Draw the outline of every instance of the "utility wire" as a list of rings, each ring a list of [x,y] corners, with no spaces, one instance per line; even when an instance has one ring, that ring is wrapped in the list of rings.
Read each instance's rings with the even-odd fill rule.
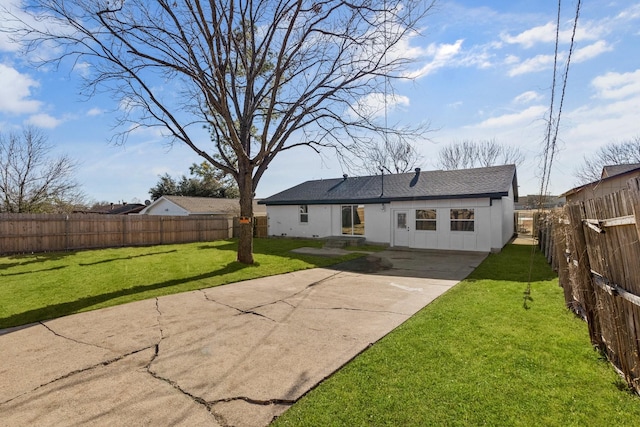
[[[538,208],[538,212],[541,213],[543,209],[545,195],[547,194],[553,162],[557,149],[557,142],[561,117],[562,113],[565,96],[571,59],[575,44],[575,37],[580,14],[581,0],[577,0],[570,45],[563,73],[561,93],[557,114],[554,115],[557,74],[557,66],[559,54],[560,31],[561,17],[561,0],[558,0],[558,8],[556,26],[556,33],[554,59],[553,76],[551,91],[551,98],[543,154],[543,172],[541,181]],[[533,261],[536,247],[532,245],[527,288],[524,293],[524,307],[528,308],[527,304],[530,299],[531,287],[531,281],[533,266]]]

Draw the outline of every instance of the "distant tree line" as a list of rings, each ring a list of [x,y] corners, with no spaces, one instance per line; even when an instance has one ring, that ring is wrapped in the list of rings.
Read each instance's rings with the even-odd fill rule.
[[[499,144],[493,139],[479,141],[463,140],[442,148],[439,153],[437,161],[437,166],[445,170],[451,170],[493,166],[511,164],[520,165],[524,160],[524,155],[517,147],[511,147]]]
[[[175,178],[166,173],[159,177],[159,181],[148,191],[153,201],[165,195],[171,195],[201,197],[224,198],[239,198],[239,191],[236,183],[228,174],[216,168],[206,161],[199,164],[194,163],[190,168],[190,177],[183,175],[179,178]]]

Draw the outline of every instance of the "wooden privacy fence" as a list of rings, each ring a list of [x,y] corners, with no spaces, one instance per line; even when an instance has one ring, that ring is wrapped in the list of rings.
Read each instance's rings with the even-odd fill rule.
[[[252,224],[253,224],[254,237],[265,238],[263,237],[268,237],[268,221],[267,216],[258,216],[253,218]],[[233,217],[233,237],[235,238],[239,237],[240,217]]]
[[[43,214],[0,214],[0,254],[59,251],[128,246],[136,246],[220,240],[230,238],[232,234],[233,223],[232,218],[224,216],[167,216],[133,215],[63,214],[59,215]]]
[[[591,343],[603,352],[624,377],[630,387],[640,394],[640,179],[634,178],[628,182],[628,189],[601,198],[589,200],[575,205],[569,205],[547,218],[545,229],[540,235],[540,244],[556,267],[567,305],[587,321]]]

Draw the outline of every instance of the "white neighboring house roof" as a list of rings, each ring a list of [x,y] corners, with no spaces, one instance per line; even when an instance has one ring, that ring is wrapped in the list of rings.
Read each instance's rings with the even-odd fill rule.
[[[240,210],[239,199],[178,196],[163,196],[156,200],[140,212],[140,214],[155,215],[221,215],[240,216]],[[266,215],[266,208],[262,205],[257,205],[257,199],[254,203],[254,216]]]

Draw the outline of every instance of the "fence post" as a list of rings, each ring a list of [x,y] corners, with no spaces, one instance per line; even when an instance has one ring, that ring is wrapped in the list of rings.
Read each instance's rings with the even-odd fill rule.
[[[637,234],[640,239],[640,181],[637,177],[629,180],[627,184],[631,201],[636,224],[635,223]]]
[[[68,251],[69,249],[69,245],[70,223],[69,215],[67,213],[65,216],[65,251]]]
[[[584,312],[586,319],[592,345],[601,350],[606,350],[602,338],[602,332],[597,307],[597,303],[594,286],[592,282],[591,274],[591,270],[582,220],[581,207],[577,204],[568,205],[567,211],[569,215],[571,236],[574,244],[573,260],[578,261],[573,263],[575,267],[575,277],[577,288],[584,302]]]

